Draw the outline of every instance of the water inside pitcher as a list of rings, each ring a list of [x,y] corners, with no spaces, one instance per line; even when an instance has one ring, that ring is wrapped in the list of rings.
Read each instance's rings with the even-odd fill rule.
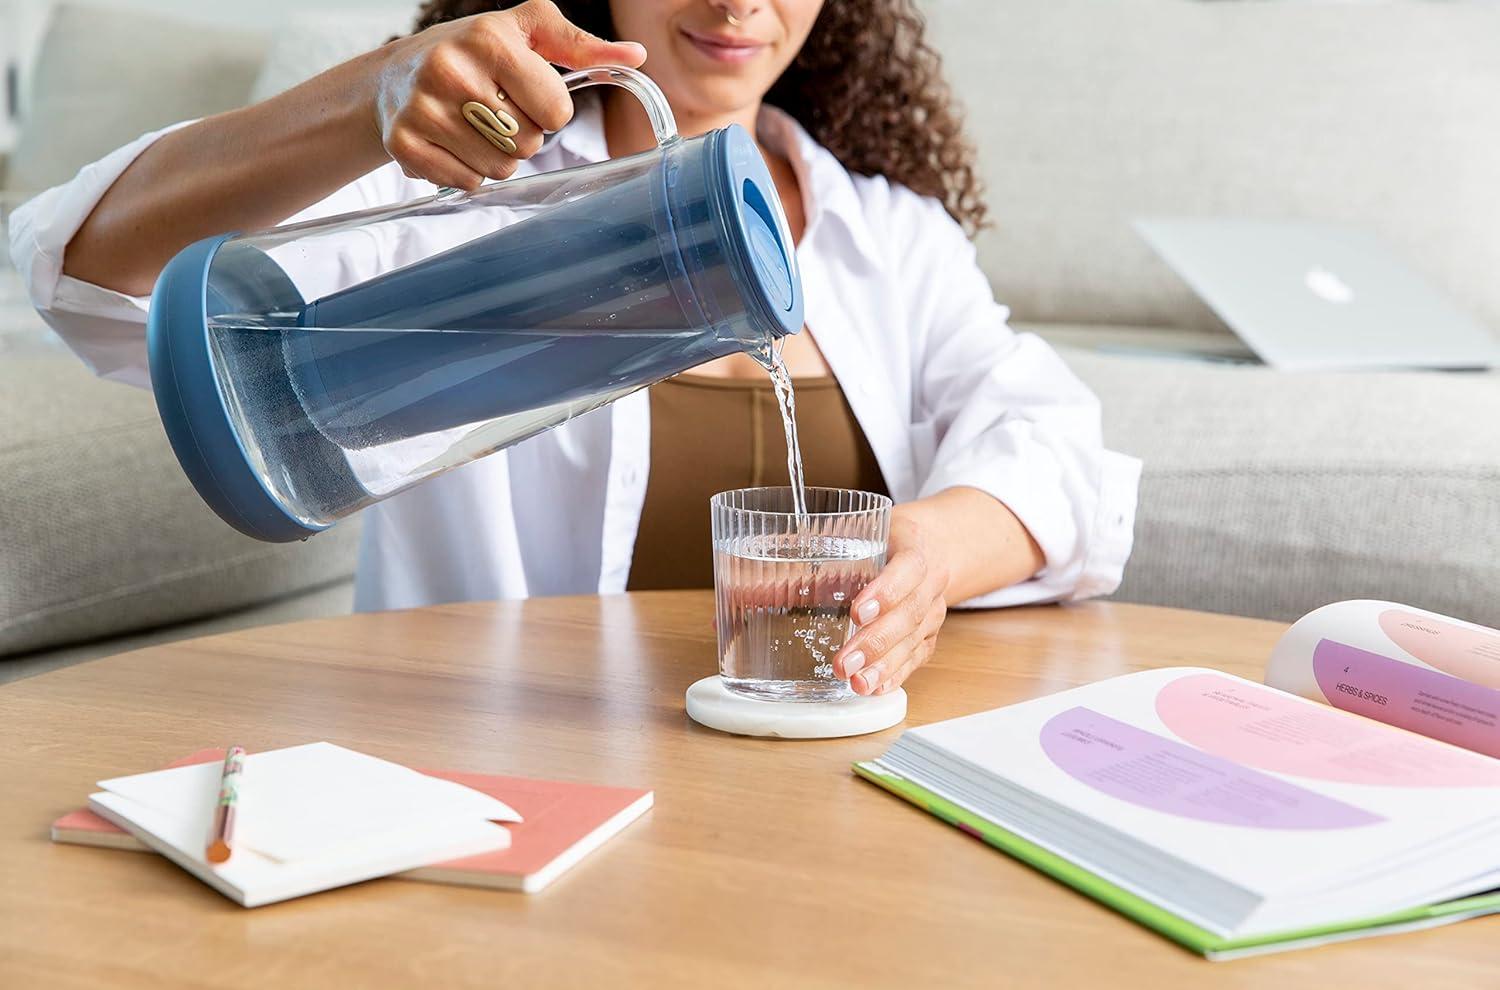
[[[639,96],[651,116],[659,147],[638,155],[488,185],[469,195],[450,191],[411,203],[195,243],[168,265],[154,293],[148,321],[153,387],[173,449],[202,497],[230,525],[267,541],[304,538],[362,507],[427,478],[536,434],[672,374],[740,350],[768,360],[774,340],[801,328],[802,296],[794,249],[773,182],[750,135],[736,125],[687,140],[678,137],[664,97],[642,73],[605,66],[564,76],[570,89],[601,83],[621,84]]]

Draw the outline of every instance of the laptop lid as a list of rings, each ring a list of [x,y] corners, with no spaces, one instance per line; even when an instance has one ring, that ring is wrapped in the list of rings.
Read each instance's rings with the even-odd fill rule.
[[[1461,310],[1373,238],[1352,228],[1319,223],[1218,218],[1152,218],[1135,220],[1134,228],[1150,245],[1267,365],[1286,370],[1378,368],[1480,369],[1500,364],[1500,338]]]

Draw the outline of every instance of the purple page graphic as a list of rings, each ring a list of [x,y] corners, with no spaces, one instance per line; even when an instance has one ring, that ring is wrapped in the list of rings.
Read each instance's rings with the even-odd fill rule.
[[[1383,817],[1120,721],[1082,706],[1055,715],[1043,727],[1040,740],[1044,752],[1058,767],[1076,779],[1107,795],[1156,811],[1214,823],[1269,829],[1338,829],[1358,827],[1383,822]]]
[[[1324,638],[1313,650],[1313,671],[1321,692],[1334,706],[1490,756],[1500,757],[1500,691]]]

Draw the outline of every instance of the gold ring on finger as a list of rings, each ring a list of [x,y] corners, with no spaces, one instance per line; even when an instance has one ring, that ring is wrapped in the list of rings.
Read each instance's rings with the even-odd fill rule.
[[[477,101],[470,101],[463,104],[461,108],[462,114],[475,129],[493,145],[503,152],[514,155],[517,151],[517,145],[513,139],[520,129],[518,121],[502,108],[491,108]],[[501,103],[505,102],[504,93],[497,93],[497,98]]]

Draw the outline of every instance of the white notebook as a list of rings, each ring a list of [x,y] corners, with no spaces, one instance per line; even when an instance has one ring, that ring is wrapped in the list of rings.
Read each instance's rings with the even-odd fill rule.
[[[449,860],[506,848],[510,835],[500,823],[522,820],[509,806],[487,794],[380,759],[324,742],[247,755],[239,788],[234,853],[228,862],[215,866],[203,858],[222,770],[220,763],[194,765],[102,781],[89,801],[91,810],[119,826],[233,900],[252,907]]]

